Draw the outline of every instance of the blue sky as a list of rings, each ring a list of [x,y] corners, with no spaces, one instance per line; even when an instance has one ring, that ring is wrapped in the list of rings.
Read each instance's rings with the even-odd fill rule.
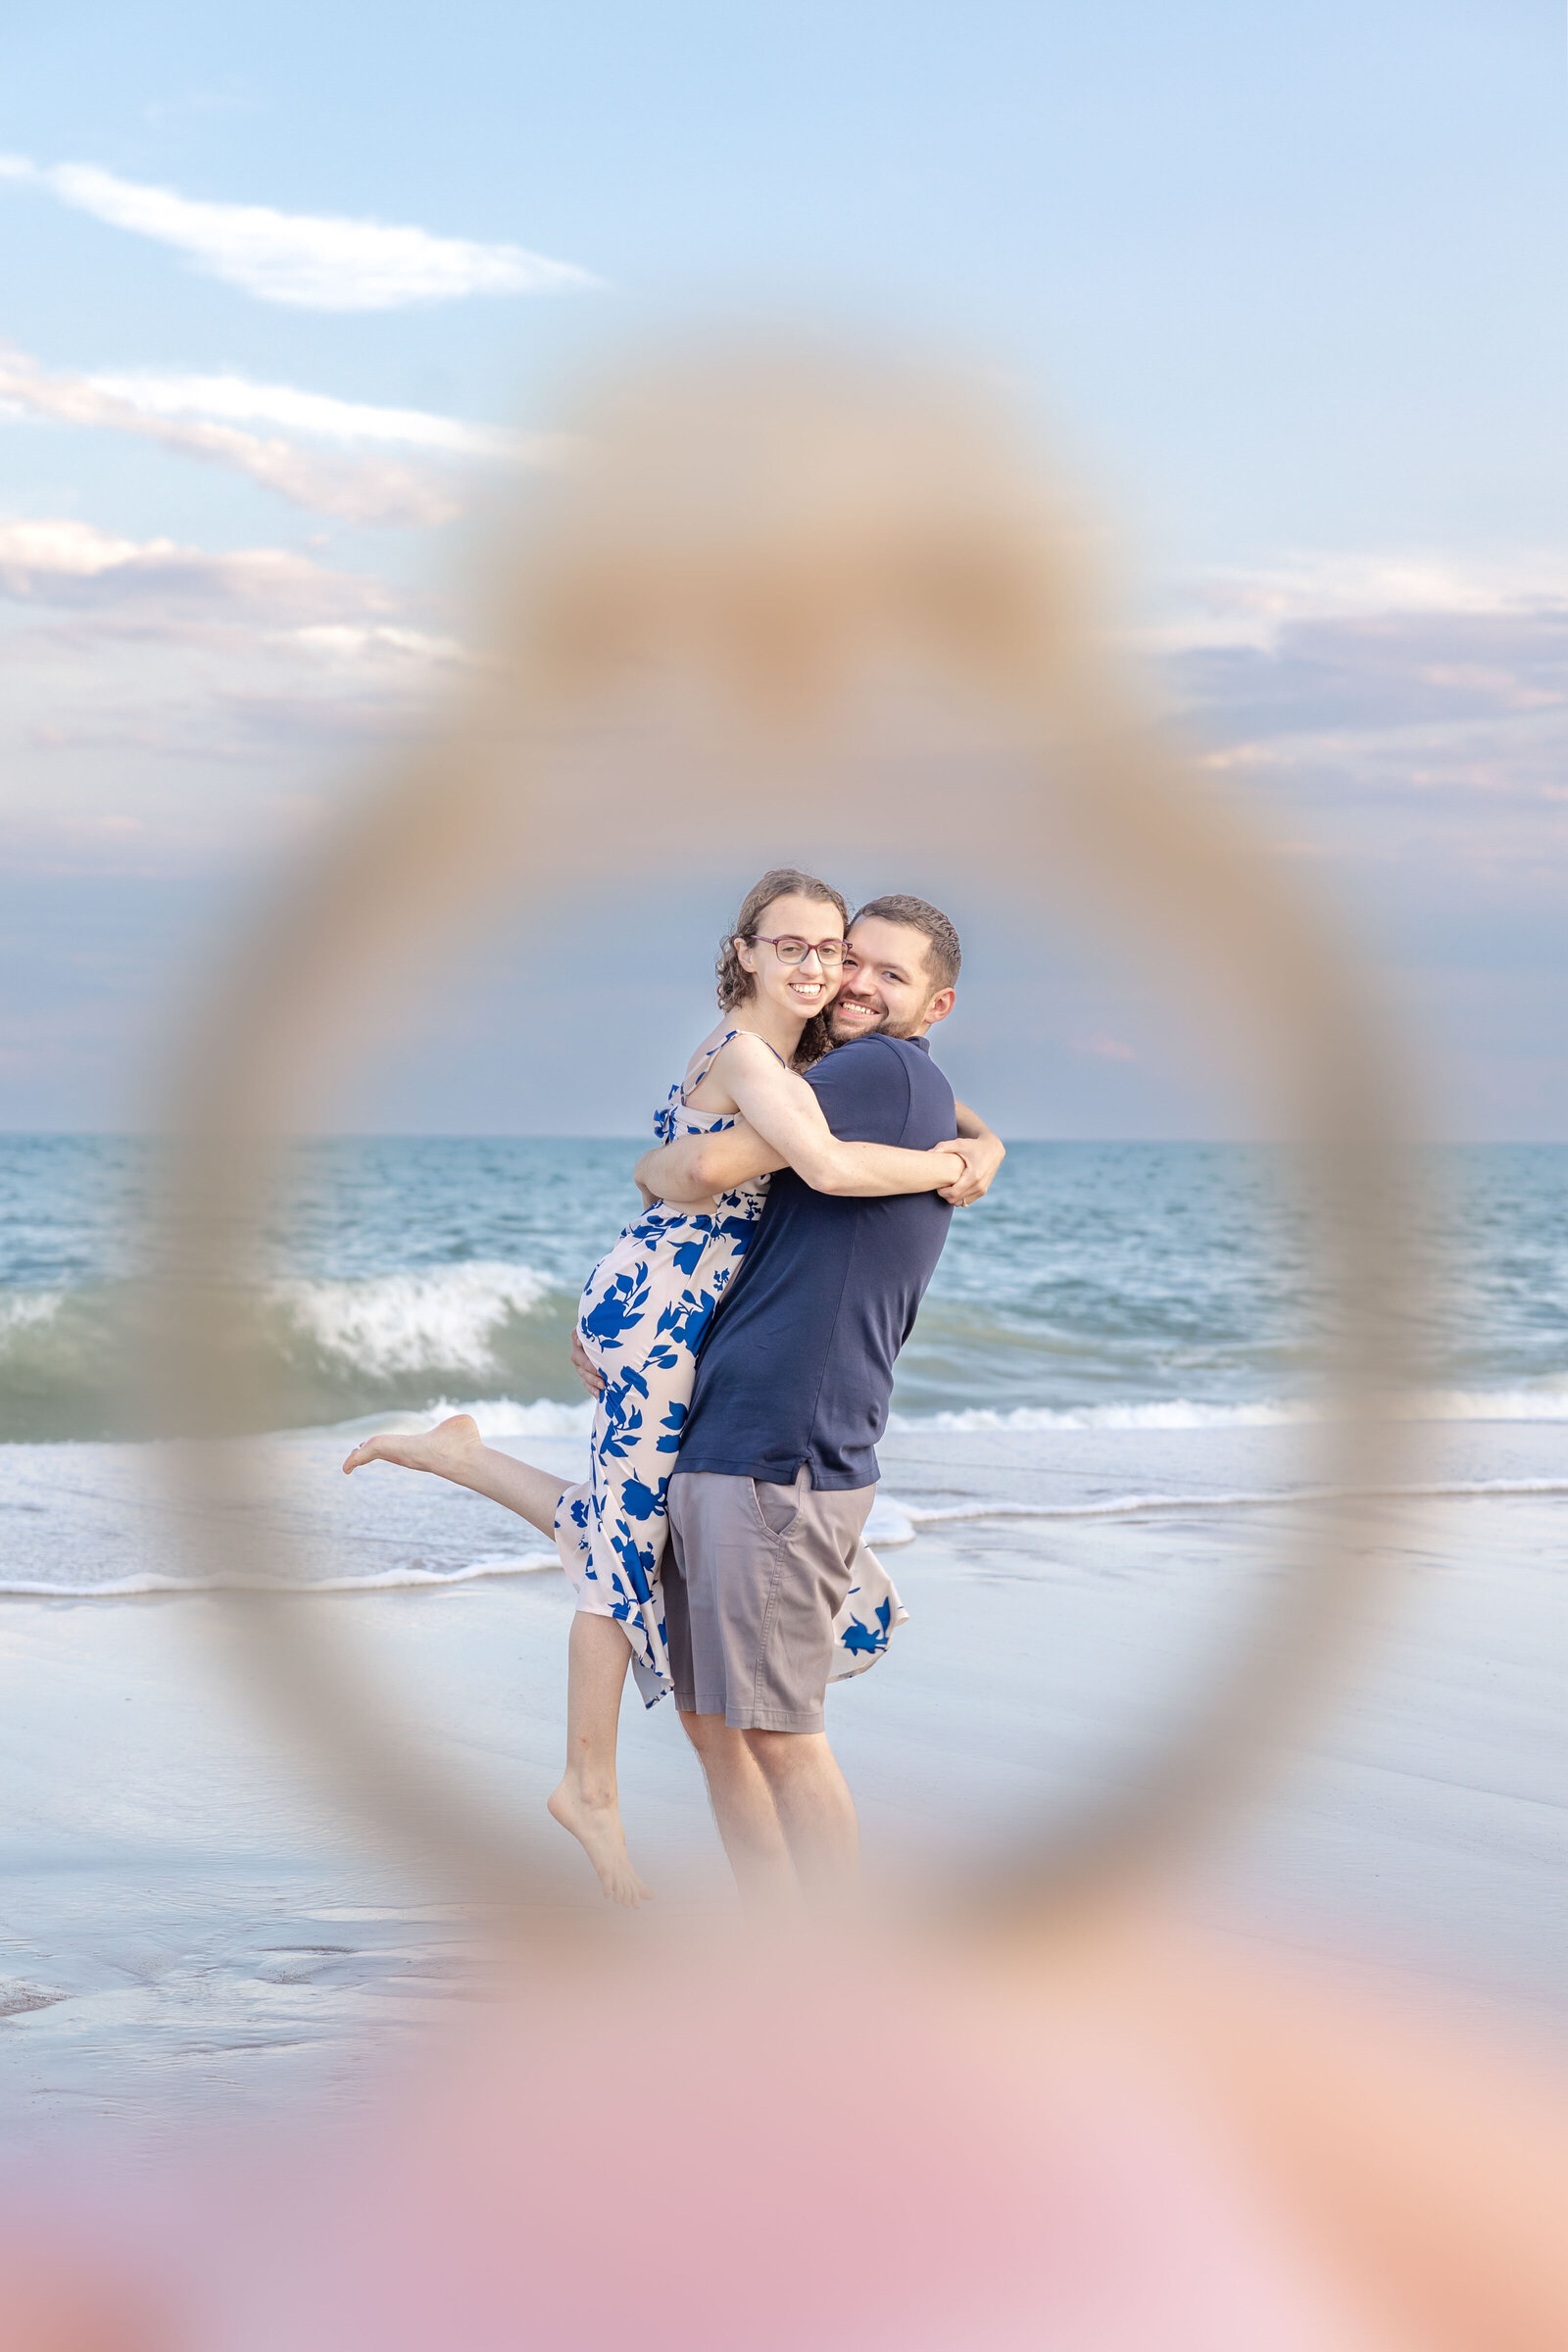
[[[340,801],[361,750],[416,711],[457,661],[464,514],[488,466],[545,465],[575,369],[674,320],[777,315],[871,327],[988,368],[1110,514],[1143,579],[1163,681],[1376,951],[1453,1134],[1568,1137],[1563,650],[1568,637],[1568,350],[1562,294],[1568,145],[1559,14],[1519,0],[1288,10],[1250,5],[641,7],[61,7],[10,30],[0,131],[5,293],[0,321],[0,659],[6,662],[7,875],[0,910],[0,1125],[99,1126],[132,1118],[159,1033],[237,908]],[[580,1028],[531,1018],[560,962],[549,942],[491,962],[484,1003],[356,1107],[375,1124],[525,1127],[633,1128],[702,1008],[709,937],[748,875],[693,876],[689,974],[669,956],[650,1039],[598,1052],[615,1014],[612,971],[580,985]],[[956,1075],[1018,1133],[1172,1133],[1211,1122],[1128,977],[1033,950],[1018,917],[979,897],[964,908],[972,978],[947,1046]],[[505,1096],[497,1101],[497,1042],[520,1035]],[[916,869],[845,879],[941,890]]]

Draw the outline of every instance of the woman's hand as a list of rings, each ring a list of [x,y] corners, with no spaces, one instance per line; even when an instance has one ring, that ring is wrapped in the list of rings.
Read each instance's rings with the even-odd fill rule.
[[[939,1197],[954,1206],[969,1204],[985,1196],[1005,1153],[1000,1139],[989,1132],[977,1137],[959,1138],[940,1148],[955,1152],[964,1163],[964,1175],[958,1182],[941,1191]]]
[[[589,1395],[597,1400],[606,1385],[605,1377],[584,1348],[578,1330],[574,1327],[571,1335],[569,1351],[573,1367]]]

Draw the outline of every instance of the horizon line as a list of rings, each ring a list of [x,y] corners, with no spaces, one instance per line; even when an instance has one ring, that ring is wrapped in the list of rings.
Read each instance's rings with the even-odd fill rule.
[[[609,1132],[457,1128],[346,1128],[280,1132],[290,1142],[534,1142],[649,1144],[650,1129]],[[1302,1139],[1277,1135],[1213,1135],[1015,1134],[1001,1138],[1007,1145],[1146,1146],[1167,1148],[1292,1148]],[[0,1126],[0,1141],[166,1141],[173,1131],[145,1128]],[[1418,1135],[1407,1140],[1417,1149],[1526,1149],[1568,1150],[1568,1136],[1543,1138],[1524,1136],[1475,1137]]]

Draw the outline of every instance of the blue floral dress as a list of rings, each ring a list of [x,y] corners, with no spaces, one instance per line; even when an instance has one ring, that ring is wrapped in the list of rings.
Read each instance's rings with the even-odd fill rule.
[[[768,1179],[766,1175],[716,1198],[712,1209],[698,1213],[659,1202],[626,1228],[587,1279],[576,1324],[583,1348],[606,1377],[592,1426],[590,1478],[561,1495],[555,1530],[559,1553],[581,1611],[615,1617],[627,1635],[638,1687],[650,1707],[671,1688],[660,1566],[667,1534],[666,1494],[690,1401],[698,1349],[719,1299],[739,1270],[765,1203]],[[851,1591],[836,1622],[834,1680],[862,1671],[880,1656],[906,1613],[877,1556],[862,1543],[856,1560]],[[653,1126],[659,1143],[726,1130],[736,1114],[705,1115],[688,1107],[687,1097],[736,1031],[731,1029],[706,1052],[685,1086],[675,1085]]]

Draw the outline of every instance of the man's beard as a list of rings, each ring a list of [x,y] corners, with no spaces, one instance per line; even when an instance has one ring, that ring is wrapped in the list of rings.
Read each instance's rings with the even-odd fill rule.
[[[827,1018],[830,1043],[835,1047],[856,1038],[879,1034],[893,1038],[906,1038],[913,1034],[913,1027],[902,1028],[893,1022],[886,1014],[869,1025],[859,1025],[845,1035],[837,1034],[834,1025],[836,1006],[828,1008]]]

